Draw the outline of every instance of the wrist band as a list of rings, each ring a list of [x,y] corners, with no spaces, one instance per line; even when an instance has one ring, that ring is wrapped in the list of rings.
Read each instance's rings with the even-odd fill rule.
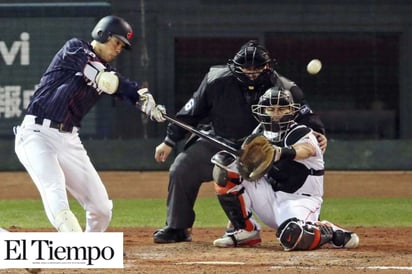
[[[296,154],[296,150],[292,147],[283,147],[281,150],[281,155],[280,159],[286,159],[293,160],[295,158]]]
[[[162,141],[167,145],[173,148],[175,145],[175,143],[171,141],[167,138]]]

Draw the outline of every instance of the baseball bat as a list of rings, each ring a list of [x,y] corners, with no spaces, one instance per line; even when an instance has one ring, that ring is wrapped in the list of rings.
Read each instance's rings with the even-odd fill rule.
[[[214,138],[206,133],[202,132],[191,126],[174,118],[173,118],[165,113],[163,113],[163,117],[168,121],[175,124],[180,127],[200,137],[205,139],[211,143],[216,145],[220,148],[229,152],[235,155],[239,156],[240,152],[236,149],[221,141],[215,138]],[[136,105],[141,111],[141,105],[138,101],[138,103],[136,103]]]
[[[236,149],[206,133],[199,130],[189,125],[169,116],[170,115],[164,114],[164,118],[170,122],[175,124],[180,127],[198,136],[199,137],[203,138],[212,143],[216,145],[220,148],[226,150],[231,153],[237,155],[239,155],[239,151]]]

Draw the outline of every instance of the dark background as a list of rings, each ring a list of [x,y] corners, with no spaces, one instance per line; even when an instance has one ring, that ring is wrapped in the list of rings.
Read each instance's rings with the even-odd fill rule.
[[[0,57],[0,148],[5,156],[0,165],[0,169],[22,169],[14,156],[12,126],[20,122],[24,114],[5,117],[11,99],[6,87],[19,85],[21,92],[19,109],[23,111],[28,92],[33,89],[53,55],[67,39],[75,36],[90,41],[90,31],[100,17],[110,14],[116,14],[126,19],[134,27],[133,50],[122,54],[114,65],[125,75],[143,84],[147,84],[159,103],[166,105],[169,114],[174,114],[194,92],[211,65],[226,63],[248,39],[256,39],[266,46],[276,61],[275,69],[301,86],[312,108],[320,114],[326,126],[329,145],[325,158],[330,169],[410,169],[412,151],[410,141],[412,134],[409,119],[409,110],[412,106],[410,87],[412,83],[412,41],[411,22],[412,3],[408,1],[390,1],[376,0],[352,1],[303,0],[275,1],[196,1],[125,0],[121,1],[0,1],[0,42],[4,41],[2,53],[10,53],[13,41],[19,41],[21,32],[30,33],[30,65],[19,65],[20,54],[10,66]],[[153,161],[154,148],[164,137],[165,125],[149,121],[137,111],[107,96],[96,106],[83,123],[81,136],[98,169],[150,170],[167,168],[170,162],[160,165]],[[319,58],[324,66],[318,75],[309,75],[306,71],[306,64],[313,58]]]

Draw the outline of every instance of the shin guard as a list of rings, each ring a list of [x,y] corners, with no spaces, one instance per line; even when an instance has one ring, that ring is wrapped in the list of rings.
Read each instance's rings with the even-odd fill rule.
[[[213,156],[212,161],[215,165],[213,171],[213,176],[215,189],[219,202],[234,228],[235,230],[240,229],[244,229],[251,232],[254,228],[254,224],[250,221],[251,213],[247,211],[243,196],[244,188],[241,184],[241,179],[237,171],[231,168],[235,163],[236,157],[233,155],[225,151],[221,151]]]
[[[317,248],[321,246],[326,243],[330,242],[333,236],[333,232],[332,228],[328,226],[320,225],[313,224],[309,222],[305,222],[296,218],[291,218],[282,223],[283,224],[279,227],[276,235],[278,236],[281,244],[285,251],[300,250],[312,250]]]
[[[253,223],[248,219],[251,217],[251,213],[247,211],[245,203],[243,197],[244,187],[240,185],[232,185],[229,182],[226,187],[223,188],[215,183],[215,188],[217,191],[217,196],[218,200],[226,215],[232,224],[235,230],[240,229],[244,229],[248,231],[253,231],[254,227]]]

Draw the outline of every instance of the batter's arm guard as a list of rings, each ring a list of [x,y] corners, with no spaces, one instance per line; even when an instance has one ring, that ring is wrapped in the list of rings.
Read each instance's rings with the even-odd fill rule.
[[[99,93],[103,92],[109,94],[113,94],[117,92],[119,85],[119,78],[114,71],[106,71],[106,68],[101,62],[89,60],[86,64],[83,70],[83,74],[86,80],[87,84],[94,87]]]

